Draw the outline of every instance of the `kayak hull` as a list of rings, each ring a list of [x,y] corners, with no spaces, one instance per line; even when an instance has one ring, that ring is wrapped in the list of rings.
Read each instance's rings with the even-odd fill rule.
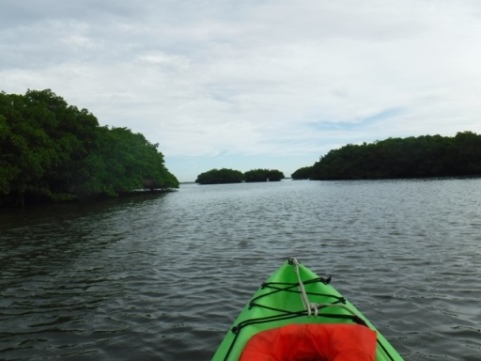
[[[252,337],[260,332],[293,324],[362,324],[377,332],[376,361],[402,361],[403,359],[395,349],[364,315],[350,302],[341,295],[334,287],[329,284],[329,280],[321,278],[309,269],[294,259],[287,261],[264,282],[238,316],[231,329],[224,338],[213,357],[212,361],[231,361],[239,359],[246,344]],[[306,306],[305,296],[312,307]]]

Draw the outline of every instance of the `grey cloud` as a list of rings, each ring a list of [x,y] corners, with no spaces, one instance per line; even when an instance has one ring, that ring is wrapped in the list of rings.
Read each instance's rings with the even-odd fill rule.
[[[3,0],[0,15],[0,77],[3,91],[24,93],[27,89],[50,88],[69,102],[92,111],[103,124],[126,126],[148,135],[154,143],[161,142],[163,153],[184,156],[216,154],[223,149],[245,154],[287,154],[302,150],[316,152],[349,141],[369,141],[399,134],[427,134],[431,131],[451,133],[460,123],[460,117],[470,120],[462,123],[463,129],[480,130],[476,115],[481,110],[476,97],[481,72],[478,65],[481,58],[478,41],[480,31],[479,6],[470,0],[451,1],[403,0],[341,1],[200,0],[196,1],[160,0],[127,1]],[[391,109],[403,109],[397,114],[382,113]],[[376,122],[360,122],[374,116]]]
[[[97,20],[103,17],[113,16],[120,17],[128,17],[138,13],[140,8],[136,2],[129,1],[101,0],[103,1],[90,0],[66,1],[52,0],[2,0],[2,10],[0,17],[0,27],[25,26],[30,26],[39,22],[54,21],[58,20],[62,21],[69,20],[86,21],[88,22]]]

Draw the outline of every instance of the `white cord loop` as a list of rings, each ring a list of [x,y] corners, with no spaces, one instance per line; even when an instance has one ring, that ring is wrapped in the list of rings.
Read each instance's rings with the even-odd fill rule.
[[[309,318],[311,316],[312,310],[312,306],[310,302],[302,280],[300,275],[299,268],[299,263],[296,258],[292,258],[292,262],[294,266],[294,269],[297,275],[298,282],[301,295],[301,299],[305,309],[306,309]],[[315,315],[319,314],[318,313],[318,309],[314,305]]]
[[[350,308],[343,304],[331,304],[327,303],[325,304],[321,304],[311,303],[309,299],[303,282],[300,275],[299,268],[299,263],[296,258],[292,258],[291,260],[294,267],[295,273],[296,271],[299,286],[299,290],[301,295],[301,299],[305,309],[309,318],[313,313],[314,316],[318,316],[319,310],[324,308],[331,307],[335,307],[342,308],[346,310],[353,315],[357,315]]]

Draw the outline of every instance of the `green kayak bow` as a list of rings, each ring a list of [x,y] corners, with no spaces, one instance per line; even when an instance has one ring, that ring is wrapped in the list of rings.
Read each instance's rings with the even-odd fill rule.
[[[278,360],[281,346],[290,352],[294,352],[297,344],[314,344],[318,352],[324,352],[319,349],[321,342],[325,342],[328,349],[333,343],[339,349],[333,353],[339,352],[347,354],[360,351],[338,350],[348,344],[351,349],[357,343],[364,343],[358,331],[366,331],[374,334],[372,356],[362,359],[380,361],[400,361],[404,360],[373,324],[330,284],[330,278],[321,278],[293,258],[287,261],[264,282],[238,316],[231,329],[224,338],[213,357],[212,361],[235,361],[240,360],[246,348],[259,347],[259,341],[265,345],[270,345],[267,350],[262,350],[262,355],[277,353],[278,356],[266,356],[262,359]],[[292,327],[296,327],[295,332],[296,338],[304,330],[309,330],[308,340],[288,339],[292,333]],[[347,328],[354,337],[349,340],[339,340],[348,334],[342,332]],[[342,360],[361,359],[347,355],[345,359],[339,355],[336,359]],[[358,328],[352,330],[348,324]],[[268,337],[278,337],[271,341]],[[333,335],[322,336],[327,332]],[[324,357],[330,360],[326,353]]]

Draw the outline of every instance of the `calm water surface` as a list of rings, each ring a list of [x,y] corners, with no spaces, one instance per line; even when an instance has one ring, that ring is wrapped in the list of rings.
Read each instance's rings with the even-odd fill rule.
[[[284,181],[279,183],[200,186],[184,185],[175,193],[90,204],[64,205],[0,213],[0,360],[209,360],[238,313],[262,281],[288,257],[294,256],[320,275],[333,275],[332,284],[365,313],[407,360],[481,360],[481,179],[351,182]]]

